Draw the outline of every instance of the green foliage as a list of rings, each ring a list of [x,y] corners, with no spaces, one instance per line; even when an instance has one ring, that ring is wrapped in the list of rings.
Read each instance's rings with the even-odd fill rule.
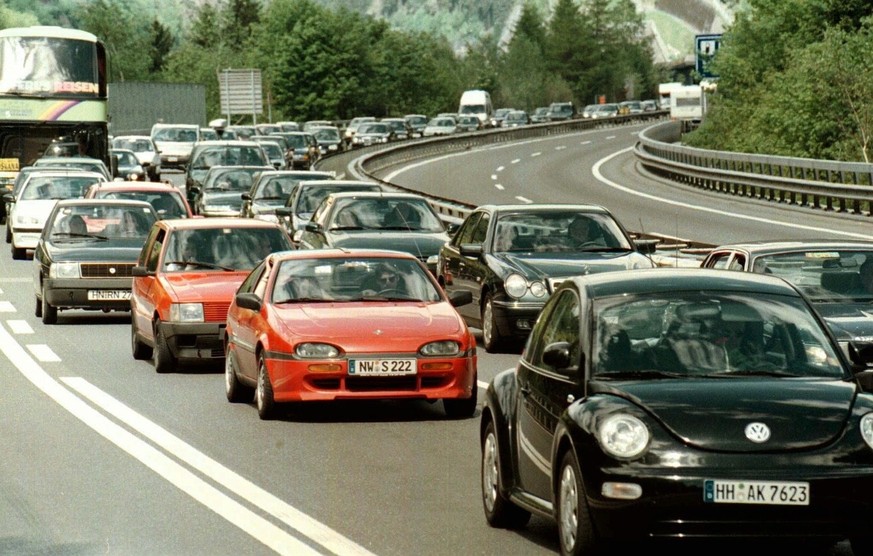
[[[739,19],[723,41],[716,64],[719,75],[718,93],[710,97],[709,110],[701,128],[685,140],[692,145],[711,149],[850,161],[870,161],[873,126],[873,63],[868,54],[873,48],[873,19],[867,17],[873,10],[869,3],[802,0],[795,2],[771,0],[752,0],[752,11]]]

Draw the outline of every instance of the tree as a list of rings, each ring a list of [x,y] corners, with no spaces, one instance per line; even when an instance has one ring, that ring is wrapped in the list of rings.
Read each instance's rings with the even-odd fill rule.
[[[163,25],[156,19],[152,21],[150,37],[150,56],[151,62],[148,70],[153,74],[158,74],[164,69],[165,60],[173,46],[174,42],[174,38],[168,28]]]
[[[149,51],[149,38],[147,29],[137,23],[137,18],[128,8],[127,4],[120,0],[97,0],[87,5],[80,6],[74,13],[73,26],[92,33],[104,41],[109,59],[109,81],[148,81],[150,60],[141,54]]]

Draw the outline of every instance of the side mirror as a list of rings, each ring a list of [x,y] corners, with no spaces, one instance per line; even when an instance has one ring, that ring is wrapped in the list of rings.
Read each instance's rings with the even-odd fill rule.
[[[15,202],[15,198],[14,194],[10,192],[7,192],[2,195],[2,200],[7,203],[13,203]]]
[[[568,369],[575,368],[570,358],[570,342],[556,342],[546,346],[543,355],[543,362],[556,369]]]
[[[246,192],[241,194],[241,198],[242,200],[251,202],[252,201],[252,197],[250,193],[248,192]]]
[[[133,277],[137,277],[154,276],[156,272],[148,270],[145,266],[136,265],[131,270],[131,274]]]
[[[235,297],[235,302],[238,307],[251,310],[257,312],[259,312],[261,308],[261,301],[254,293],[238,293]]]
[[[482,253],[482,244],[460,244],[460,254],[466,257],[475,258],[479,257]]]
[[[304,230],[308,232],[318,233],[321,232],[322,228],[320,224],[316,222],[312,221],[307,221],[304,225]]]
[[[634,241],[634,244],[638,252],[642,254],[651,254],[655,253],[658,243],[661,241],[657,239],[639,239]]]
[[[449,235],[454,235],[456,231],[460,228],[460,223],[454,222],[450,222],[446,224],[446,230]]]
[[[450,302],[453,307],[457,307],[469,304],[473,302],[472,292],[465,290],[454,290],[456,291],[449,292],[448,295]]]
[[[275,210],[277,217],[291,217],[293,214],[291,207],[277,207]]]

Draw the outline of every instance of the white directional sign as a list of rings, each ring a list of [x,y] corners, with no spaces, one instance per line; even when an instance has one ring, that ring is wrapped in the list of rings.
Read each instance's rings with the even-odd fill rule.
[[[221,113],[226,114],[229,121],[234,114],[251,114],[256,121],[255,115],[263,113],[261,70],[257,69],[226,69],[219,72],[219,84]]]

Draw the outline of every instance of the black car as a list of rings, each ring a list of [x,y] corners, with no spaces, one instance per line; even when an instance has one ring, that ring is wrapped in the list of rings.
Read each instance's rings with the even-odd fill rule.
[[[654,244],[634,241],[623,227],[606,208],[594,205],[532,204],[528,205],[485,205],[470,213],[450,241],[441,248],[437,268],[438,279],[447,291],[469,290],[475,302],[459,309],[468,324],[482,329],[484,348],[490,352],[501,351],[514,341],[514,350],[519,351],[545,301],[560,282],[570,276],[656,266],[648,256],[653,252]],[[590,233],[590,241],[579,239],[577,232]]]
[[[807,296],[828,324],[844,349],[852,342],[873,345],[873,246],[873,242],[842,240],[804,240],[800,241],[758,241],[719,246],[710,251],[700,266],[706,268],[736,270],[777,275],[791,282]]]
[[[75,309],[109,311],[129,311],[132,281],[132,271],[150,229],[158,217],[152,206],[144,201],[97,199],[65,199],[56,203],[47,220],[34,251],[33,280],[35,299],[35,316],[40,317],[45,324],[56,324],[59,310]]]
[[[310,221],[306,222],[303,229],[296,237],[299,247],[304,249],[333,248],[357,248],[390,249],[410,253],[426,264],[431,271],[435,271],[437,255],[441,246],[449,239],[446,227],[425,197],[411,193],[347,191],[329,194],[315,211]]]
[[[234,140],[221,140],[217,141],[200,141],[193,147],[190,158],[190,162],[186,165],[185,184],[187,201],[194,209],[194,200],[197,188],[201,186],[209,169],[215,166],[245,166],[250,165],[267,166],[272,170],[269,160],[260,145],[256,141]]]
[[[522,528],[533,513],[557,521],[562,554],[583,555],[602,547],[604,554],[623,554],[618,542],[693,538],[760,542],[766,539],[836,542],[849,538],[855,554],[870,554],[873,542],[869,519],[873,504],[873,396],[869,392],[871,374],[858,350],[848,360],[813,307],[792,284],[771,276],[713,270],[660,268],[576,277],[566,280],[546,304],[516,368],[497,374],[487,389],[480,423],[482,492],[486,519],[494,527]]]

